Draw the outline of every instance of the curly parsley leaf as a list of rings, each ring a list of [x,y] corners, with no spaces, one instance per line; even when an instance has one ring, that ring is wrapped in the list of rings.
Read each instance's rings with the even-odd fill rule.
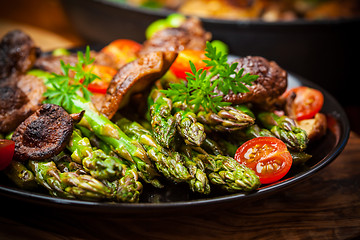
[[[197,70],[194,64],[190,61],[189,61],[191,72],[187,72],[187,83],[183,82],[182,83],[170,84],[170,88],[162,91],[168,97],[173,99],[173,101],[182,101],[194,106],[194,111],[197,111],[201,107],[207,110],[210,110],[216,112],[222,107],[230,105],[231,103],[222,101],[222,97],[215,92],[216,87],[225,95],[229,93],[230,89],[235,94],[240,93],[244,93],[249,91],[246,85],[250,85],[259,77],[256,75],[252,75],[248,73],[243,76],[244,69],[236,70],[238,63],[228,64],[227,54],[217,50],[210,42],[206,42],[205,56],[210,59],[203,60],[210,69],[206,70],[201,69]]]
[[[71,99],[80,89],[85,99],[89,101],[92,94],[87,88],[90,83],[99,78],[98,76],[92,73],[93,68],[91,65],[95,59],[90,57],[90,48],[88,45],[84,55],[80,50],[77,54],[78,58],[78,62],[73,66],[69,64],[65,64],[63,60],[60,60],[60,66],[63,73],[62,75],[52,73],[48,81],[54,88],[48,88],[44,95],[48,98],[44,102],[56,104],[62,106],[66,108],[70,107]]]

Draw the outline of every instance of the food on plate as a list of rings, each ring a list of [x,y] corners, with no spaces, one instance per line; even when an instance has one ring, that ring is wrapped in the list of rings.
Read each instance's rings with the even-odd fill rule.
[[[0,164],[0,170],[4,170],[11,162],[13,157],[15,146],[15,142],[10,140],[4,139],[0,139],[0,153],[1,157]]]
[[[239,57],[229,62],[223,43],[210,42],[211,34],[205,31],[197,18],[182,18],[171,26],[152,30],[152,36],[142,44],[124,39],[115,40],[100,50],[92,50],[88,47],[82,52],[58,51],[54,54],[41,52],[26,34],[18,31],[8,33],[1,42],[1,64],[7,67],[1,68],[0,92],[8,92],[13,89],[12,94],[1,95],[0,118],[19,119],[14,125],[10,120],[0,128],[1,135],[13,141],[1,140],[0,150],[9,155],[1,164],[7,177],[19,187],[33,191],[45,191],[55,197],[95,201],[128,202],[145,202],[141,193],[176,186],[198,196],[208,196],[212,194],[242,193],[250,194],[265,184],[273,184],[285,177],[290,169],[306,163],[312,156],[306,152],[309,146],[326,134],[326,117],[317,103],[315,110],[301,119],[296,118],[297,112],[314,108],[312,103],[301,103],[297,99],[304,97],[303,92],[293,89],[284,94],[287,87],[287,72],[274,62],[258,56]],[[11,58],[14,47],[25,50],[24,55],[18,53],[17,58]],[[317,96],[322,93],[309,88],[305,93]],[[19,109],[25,112],[19,118]],[[25,82],[32,86],[25,88]],[[27,40],[22,42],[18,38]]]
[[[43,160],[58,154],[64,150],[70,139],[74,125],[73,120],[69,114],[64,109],[57,105],[51,104],[43,104],[37,111],[26,119],[17,127],[12,135],[11,140],[15,142],[14,160],[20,161],[35,160]]]
[[[235,159],[240,163],[243,164],[256,172],[259,175],[261,184],[266,184],[275,182],[279,180],[287,174],[291,167],[292,163],[292,157],[286,146],[282,141],[277,138],[273,137],[260,137],[249,140],[240,146],[235,155]]]
[[[331,19],[355,17],[359,16],[360,7],[357,0],[349,0],[345,1],[337,0],[250,0],[174,0],[126,0],[125,2],[130,5],[152,9],[167,9],[176,11],[182,14],[208,18],[222,19],[239,20],[252,20],[275,21],[289,21],[299,19],[315,20],[320,19]],[[112,0],[123,3],[125,0]]]

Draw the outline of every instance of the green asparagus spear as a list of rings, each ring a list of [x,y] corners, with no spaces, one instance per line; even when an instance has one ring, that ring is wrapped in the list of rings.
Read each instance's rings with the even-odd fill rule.
[[[138,180],[138,174],[135,166],[133,165],[130,167],[125,167],[126,164],[121,162],[121,159],[118,159],[120,164],[123,165],[121,173],[122,177],[111,181],[105,178],[100,181],[109,188],[111,192],[108,200],[113,200],[117,202],[138,202],[143,186]],[[56,165],[61,172],[74,172],[77,174],[87,174],[87,172],[82,165],[75,162],[69,157],[67,158],[62,158],[56,161]]]
[[[180,155],[183,160],[184,164],[188,169],[192,177],[188,181],[190,188],[193,192],[196,192],[204,194],[209,194],[211,189],[209,180],[205,172],[205,169],[203,163],[197,159],[195,159],[191,158],[184,154],[180,154]]]
[[[208,137],[207,137],[202,144],[201,147],[202,148],[208,153],[215,155],[223,155],[224,153],[224,152],[221,147],[217,142],[213,140]]]
[[[264,127],[270,131],[273,135],[281,140],[286,144],[289,149],[297,151],[302,151],[306,149],[308,141],[308,138],[306,132],[300,128],[296,126],[296,124],[294,120],[286,116],[279,116],[273,113],[269,112],[263,112],[258,114],[258,119]]]
[[[147,152],[149,156],[154,162],[158,170],[164,174],[164,176],[176,182],[180,182],[188,180],[190,177],[190,175],[186,168],[181,161],[181,159],[172,152],[164,148],[153,139],[151,132],[146,129],[136,122],[132,122],[126,118],[122,118],[115,123],[129,136],[140,142]]]
[[[198,163],[187,157],[183,154],[163,148],[152,138],[151,133],[136,122],[132,122],[122,117],[117,123],[125,133],[136,138],[147,150],[150,157],[158,167],[159,171],[163,172],[164,176],[176,182],[187,182],[192,191],[204,194],[208,194],[210,191],[210,185],[205,173],[203,164],[199,161]]]
[[[97,201],[106,199],[111,196],[111,190],[106,186],[102,183],[94,178],[88,175],[80,175],[74,172],[61,172],[53,161],[29,161],[29,166],[35,174],[36,181],[41,185],[47,189],[52,196],[74,199],[91,200]]]
[[[175,142],[176,128],[176,122],[175,118],[171,115],[172,107],[172,101],[163,94],[158,89],[154,88],[149,95],[148,101],[150,112],[151,124],[155,139],[160,145],[167,148],[171,148]]]
[[[201,160],[204,164],[207,171],[208,177],[212,184],[221,186],[221,188],[230,192],[241,191],[252,191],[257,189],[260,185],[259,177],[250,169],[240,164],[234,159],[231,157],[220,155],[201,154],[199,153],[193,152],[193,157]]]
[[[145,151],[138,142],[134,141],[121,131],[120,128],[99,112],[91,102],[76,94],[74,94],[67,97],[68,102],[62,106],[68,113],[77,113],[85,110],[84,116],[78,125],[82,126],[94,132],[97,137],[110,145],[117,154],[127,160],[135,163],[140,175],[144,181],[150,183],[156,187],[163,187],[163,186],[158,179],[159,175],[147,156]],[[43,79],[46,86],[49,89],[57,87],[51,83],[51,74],[38,70],[33,70],[28,73],[37,76]]]
[[[255,119],[242,111],[232,106],[225,106],[220,108],[221,109],[218,113],[202,110],[197,113],[197,117],[199,121],[213,130],[218,131],[224,132],[235,131],[243,129],[255,123]]]
[[[202,144],[206,137],[205,129],[204,128],[203,124],[199,123],[197,120],[196,116],[193,112],[184,110],[178,110],[175,114],[174,116],[176,120],[177,129],[180,134],[184,140],[186,144],[192,145],[199,146]]]
[[[23,189],[33,189],[37,188],[37,184],[35,178],[35,176],[32,171],[27,168],[23,163],[16,161],[12,161],[10,164],[4,171],[8,178],[19,187]]]
[[[70,142],[66,148],[72,152],[71,158],[77,163],[81,163],[86,171],[90,173],[90,175],[100,180],[114,180],[120,178],[122,175],[122,170],[126,169],[126,165],[120,162],[118,158],[109,156],[105,154],[101,149],[93,150],[88,138],[81,136],[80,130],[74,129]]]

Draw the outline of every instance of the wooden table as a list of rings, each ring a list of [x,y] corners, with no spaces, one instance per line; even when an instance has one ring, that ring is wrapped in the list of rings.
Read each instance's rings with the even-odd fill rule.
[[[23,240],[27,239],[78,240],[105,239],[157,239],[161,240],[174,239],[218,239],[277,239],[281,240],[296,239],[358,239],[360,234],[360,136],[352,132],[349,141],[344,150],[336,160],[316,175],[301,183],[285,190],[251,202],[247,202],[224,209],[220,208],[203,213],[185,214],[178,216],[137,216],[133,218],[124,218],[123,216],[105,215],[92,216],[88,214],[79,213],[71,214],[58,209],[46,209],[7,199],[2,199],[0,207],[0,239],[8,240],[13,239]]]
[[[282,191],[251,202],[247,202],[225,209],[220,208],[209,212],[189,214],[180,216],[164,216],[125,218],[121,216],[104,216],[100,218],[78,213],[74,214],[65,213],[56,209],[46,209],[5,198],[1,198],[0,213],[0,239],[50,239],[54,240],[61,239],[81,240],[86,239],[220,239],[342,239],[353,239],[360,238],[360,136],[352,131],[348,144],[338,158],[322,171],[304,182]],[[73,35],[70,38],[31,26],[1,20],[0,25],[0,35],[15,26],[24,30],[32,36],[37,43],[44,49],[51,49],[55,47],[67,47],[82,44],[81,38]]]

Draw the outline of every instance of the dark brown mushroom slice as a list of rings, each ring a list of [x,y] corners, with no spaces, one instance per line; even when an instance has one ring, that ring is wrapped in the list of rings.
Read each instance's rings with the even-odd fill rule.
[[[150,52],[161,51],[173,51],[177,52],[181,51],[185,49],[200,50],[204,50],[206,46],[206,42],[211,40],[211,33],[205,31],[200,20],[194,17],[191,17],[184,22],[180,27],[176,28],[167,28],[159,31],[154,34],[151,38],[144,42],[143,47],[139,54],[142,55],[146,54]]]
[[[32,75],[21,75],[13,74],[4,81],[0,82],[0,132],[7,133],[15,130],[17,126],[40,107],[41,103],[44,99],[43,93],[47,90],[42,79]]]
[[[56,155],[63,151],[70,140],[73,130],[73,125],[74,125],[72,117],[61,107],[53,104],[44,104],[38,110],[19,125],[12,136],[12,140],[15,141],[15,146],[14,159],[19,161],[36,160],[43,160]]]
[[[173,52],[151,52],[123,66],[114,77],[110,83],[102,105],[99,111],[110,119],[112,118],[118,109],[122,107],[128,102],[129,98],[132,94],[140,92],[147,88],[150,84],[164,75],[171,65],[177,56],[177,53]]]
[[[249,102],[264,106],[276,102],[277,98],[283,94],[287,87],[287,72],[283,69],[274,61],[269,61],[263,57],[255,56],[249,56],[241,58],[232,61],[238,63],[236,71],[238,71],[242,68],[244,68],[244,74],[248,73],[259,76],[257,80],[253,82],[252,86],[247,86],[250,92],[234,94],[231,90],[227,95],[223,96],[224,101],[231,102],[237,104],[245,103]]]
[[[40,51],[35,45],[31,38],[23,32],[19,30],[15,30],[6,34],[2,39],[0,43],[0,81],[3,79],[8,77],[15,72],[20,73],[24,73],[32,67],[37,57],[40,53]]]

